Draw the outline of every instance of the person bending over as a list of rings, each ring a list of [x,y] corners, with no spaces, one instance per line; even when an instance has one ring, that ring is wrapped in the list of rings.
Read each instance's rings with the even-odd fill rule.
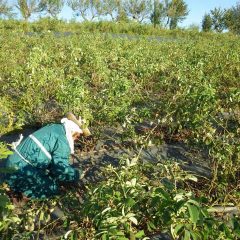
[[[6,163],[6,167],[15,170],[11,173],[6,174],[5,181],[13,192],[21,193],[28,198],[33,198],[42,199],[51,197],[60,193],[60,188],[61,184],[66,183],[77,182],[79,179],[80,172],[69,164],[69,155],[74,153],[74,142],[83,132],[78,121],[70,120],[67,118],[63,118],[60,124],[50,124],[38,130],[14,147],[14,153],[7,158]]]

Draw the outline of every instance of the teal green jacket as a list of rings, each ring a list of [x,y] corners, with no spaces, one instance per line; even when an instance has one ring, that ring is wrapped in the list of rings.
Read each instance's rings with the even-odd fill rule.
[[[43,146],[51,156],[49,158],[39,146],[29,136],[19,144],[16,149],[17,151],[13,154],[9,156],[6,162],[6,167],[9,168],[14,169],[14,172],[6,176],[5,180],[9,185],[12,190],[23,193],[27,196],[33,198],[48,198],[60,193],[60,185],[64,182],[76,182],[79,178],[79,171],[69,164],[70,150],[69,144],[66,137],[64,125],[60,124],[50,124],[40,129],[32,134]]]

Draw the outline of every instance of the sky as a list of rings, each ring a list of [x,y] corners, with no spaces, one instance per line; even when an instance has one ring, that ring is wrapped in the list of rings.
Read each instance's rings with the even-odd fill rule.
[[[189,11],[189,15],[186,18],[180,25],[182,27],[186,27],[193,24],[201,26],[202,19],[205,13],[209,13],[210,11],[216,7],[219,7],[223,9],[225,8],[229,8],[233,6],[238,2],[240,2],[240,0],[185,0],[188,6]],[[68,6],[64,6],[63,10],[62,11],[59,16],[59,18],[63,19],[68,20],[72,19],[74,16],[73,11]],[[8,0],[9,4],[13,4],[17,0]],[[80,20],[79,16],[76,20]]]
[[[202,25],[201,24],[201,22],[203,17],[205,13],[209,13],[210,11],[216,7],[227,8],[229,8],[233,6],[238,2],[240,2],[240,0],[185,0],[188,6],[189,11],[189,15],[187,17],[180,25],[182,27],[186,27],[192,24]],[[70,19],[73,17],[73,13],[69,7],[65,6],[60,16],[61,17],[65,19]]]
[[[186,0],[184,1],[188,4],[189,12],[190,10],[189,14],[186,19],[182,22],[181,26],[188,26],[192,24],[201,24],[202,19],[205,13],[209,13],[210,11],[216,7],[219,7],[223,9],[225,8],[229,8],[236,5],[237,2],[240,2],[240,0]]]

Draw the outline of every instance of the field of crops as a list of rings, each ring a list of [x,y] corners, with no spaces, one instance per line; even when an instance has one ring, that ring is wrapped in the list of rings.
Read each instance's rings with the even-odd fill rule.
[[[139,146],[168,141],[184,142],[206,152],[211,165],[212,175],[211,179],[199,179],[183,171],[175,164],[171,162],[164,164],[144,165],[124,159],[118,167],[109,166],[103,171],[104,179],[98,183],[84,187],[81,201],[71,190],[66,196],[46,202],[33,202],[26,208],[23,215],[16,213],[4,193],[6,186],[1,188],[1,216],[0,229],[3,239],[38,239],[44,236],[63,231],[62,239],[146,239],[156,233],[166,233],[174,239],[240,239],[240,219],[236,216],[230,219],[223,219],[212,215],[209,209],[210,205],[239,206],[240,175],[240,41],[238,37],[223,35],[197,35],[192,38],[180,38],[176,41],[161,42],[142,38],[129,40],[98,34],[84,32],[63,37],[56,37],[52,32],[29,36],[23,33],[9,32],[0,34],[0,131],[1,135],[20,128],[24,125],[40,125],[59,120],[64,113],[71,111],[86,118],[90,127],[94,128],[99,132],[106,126],[122,127],[125,135]],[[63,221],[52,221],[49,217],[50,209],[59,201],[67,210],[67,218]],[[146,121],[153,124],[154,128],[144,136],[139,137],[134,130],[134,124]],[[40,219],[35,225],[33,220],[36,215]],[[40,221],[46,223],[41,226]]]

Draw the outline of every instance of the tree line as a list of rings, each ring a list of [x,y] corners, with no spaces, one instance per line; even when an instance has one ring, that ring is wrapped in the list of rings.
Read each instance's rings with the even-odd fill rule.
[[[189,12],[187,3],[183,0],[16,0],[15,4],[9,5],[6,0],[0,0],[0,17],[6,17],[13,18],[17,15],[14,11],[16,8],[26,22],[33,14],[45,15],[56,19],[65,5],[69,6],[73,11],[75,15],[80,17],[83,21],[91,21],[109,19],[116,22],[119,21],[135,21],[140,23],[144,22],[150,22],[155,26],[153,27],[159,26],[163,28],[176,29],[181,22],[188,16]],[[240,32],[240,2],[229,9],[216,8],[203,16],[202,25],[202,31],[212,31],[221,32],[226,29],[232,32],[239,34]]]
[[[172,29],[176,28],[178,23],[185,19],[189,12],[186,3],[182,0],[166,0],[162,1],[158,0],[90,0],[17,0],[15,6],[9,6],[6,0],[0,0],[0,15],[8,16],[14,16],[14,7],[19,10],[24,20],[28,21],[33,14],[46,14],[54,18],[60,13],[64,5],[67,4],[73,11],[76,15],[81,17],[84,21],[92,21],[96,19],[100,20],[107,17],[114,21],[127,21],[134,20],[141,23],[150,19],[154,26],[159,25]]]
[[[228,9],[215,8],[208,13],[204,15],[202,23],[202,27],[203,31],[207,32],[210,31],[223,32],[224,30],[228,30],[236,34],[240,34],[240,2]]]

